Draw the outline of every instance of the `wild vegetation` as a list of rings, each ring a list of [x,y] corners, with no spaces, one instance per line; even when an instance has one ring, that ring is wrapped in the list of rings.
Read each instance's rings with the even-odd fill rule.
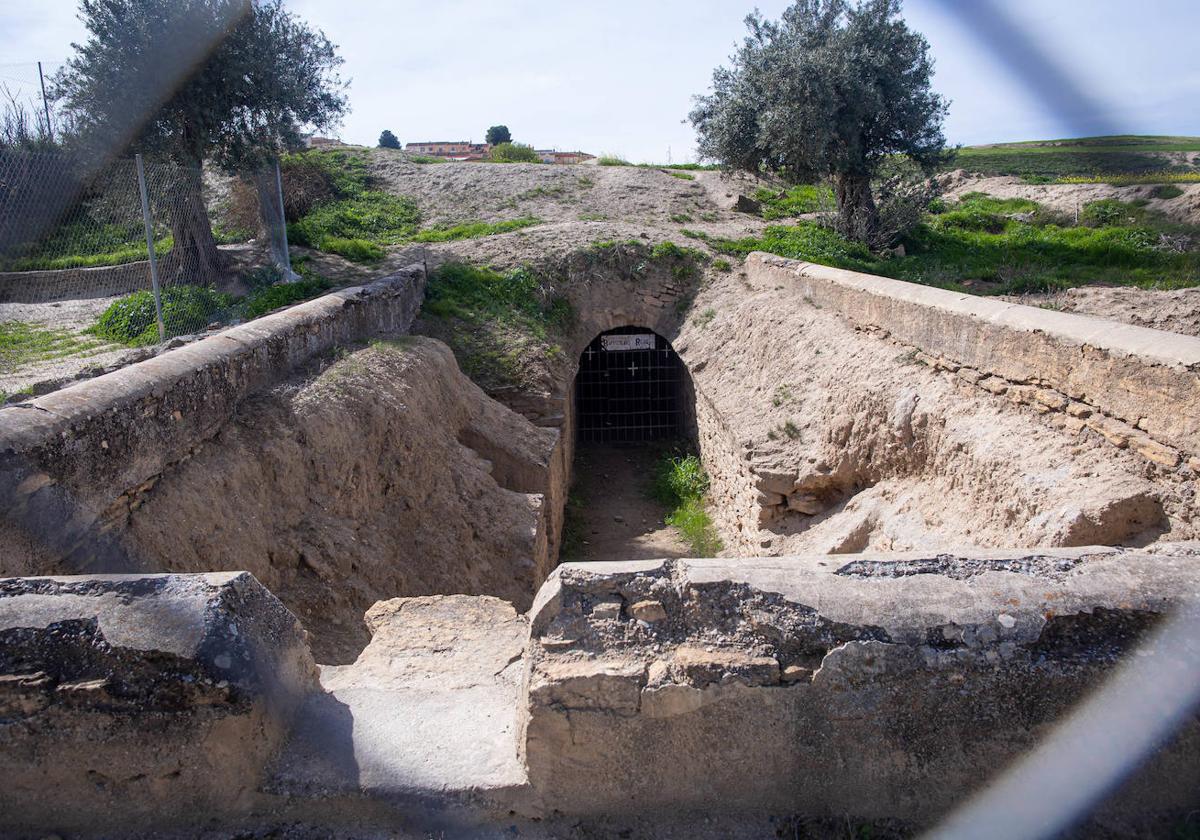
[[[1082,209],[1078,223],[1025,199],[997,199],[976,192],[953,204],[937,203],[927,218],[904,239],[904,255],[878,254],[815,222],[767,227],[763,235],[736,240],[714,238],[689,230],[720,253],[743,256],[754,250],[931,285],[986,294],[1041,292],[1092,284],[1134,285],[1149,288],[1176,288],[1200,285],[1200,231],[1169,221],[1135,204],[1111,200],[1093,202]]]
[[[109,342],[94,338],[78,335],[70,331],[17,321],[0,322],[0,371],[10,371],[28,363],[84,354],[106,348]]]
[[[709,485],[709,479],[697,455],[683,455],[665,454],[656,465],[652,485],[652,496],[671,510],[665,519],[665,524],[677,528],[695,556],[704,557],[715,556],[723,547],[712,520],[706,509],[706,497]]]
[[[915,189],[947,158],[942,125],[949,106],[931,87],[933,67],[926,39],[909,29],[901,15],[901,0],[811,0],[790,6],[777,23],[754,13],[746,21],[749,34],[728,66],[715,70],[711,92],[698,98],[690,119],[698,135],[698,150],[701,156],[750,173],[769,171],[799,185],[827,179],[832,185],[837,209],[835,224],[842,236],[876,247],[887,245],[904,232],[885,222],[871,182],[899,156],[920,170],[911,181]],[[903,200],[906,191],[892,190]]]
[[[201,168],[206,161],[231,171],[253,170],[283,150],[302,148],[304,126],[321,129],[336,125],[348,107],[338,70],[342,62],[330,40],[289,11],[280,0],[246,3],[233,0],[127,0],[120,2],[86,2],[81,7],[80,19],[88,33],[53,84],[54,93],[76,130],[71,142],[100,160],[132,151],[160,154],[180,164],[185,177],[174,191],[168,209],[173,245],[162,266],[167,274],[183,271],[185,253],[206,277],[219,276],[222,266],[204,201]],[[131,120],[131,102],[143,109]]]
[[[433,331],[450,345],[465,373],[485,387],[502,387],[520,384],[524,377],[522,359],[529,353],[554,356],[562,352],[558,342],[562,332],[574,322],[575,313],[566,297],[551,293],[530,268],[523,267],[504,273],[489,268],[449,262],[435,270],[428,279],[422,318],[433,325]]]
[[[1200,165],[1182,162],[1166,153],[1200,153],[1200,137],[1166,137],[1129,135],[997,144],[963,148],[959,152],[952,166],[981,174],[1019,176],[1032,183],[1083,183],[1088,182],[1121,184],[1191,182],[1200,181]]]

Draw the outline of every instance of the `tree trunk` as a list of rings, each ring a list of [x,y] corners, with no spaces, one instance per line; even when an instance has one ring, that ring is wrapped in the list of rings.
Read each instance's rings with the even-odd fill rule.
[[[870,245],[879,225],[879,215],[872,193],[870,176],[860,174],[841,174],[834,177],[834,182],[840,232],[845,236],[855,241]]]
[[[176,282],[215,287],[222,279],[224,270],[221,255],[217,247],[203,197],[203,185],[201,169],[197,166],[181,168],[175,176],[169,190],[167,206],[174,243],[172,249],[163,262],[165,275]]]

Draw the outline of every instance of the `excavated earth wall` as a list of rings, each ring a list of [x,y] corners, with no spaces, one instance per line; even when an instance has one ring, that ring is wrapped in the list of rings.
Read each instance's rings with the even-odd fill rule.
[[[1144,545],[1157,540],[1195,538],[1197,441],[1188,424],[1197,400],[1200,339],[1005,304],[754,254],[743,282],[715,282],[699,296],[693,311],[707,311],[707,319],[690,318],[674,342],[693,378],[699,447],[712,480],[712,509],[730,552],[741,555],[1003,546]]]

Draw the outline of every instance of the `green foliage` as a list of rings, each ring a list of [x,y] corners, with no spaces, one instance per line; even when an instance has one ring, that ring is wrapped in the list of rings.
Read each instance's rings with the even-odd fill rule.
[[[713,268],[718,271],[723,272],[731,272],[733,269],[732,265],[727,259],[719,258],[713,261]]]
[[[96,323],[86,332],[130,346],[143,346],[159,343],[154,298],[151,292],[142,290],[123,297],[113,302],[100,316]],[[233,299],[228,295],[195,285],[166,286],[162,291],[162,314],[168,337],[201,328],[214,320],[219,320],[233,304]]]
[[[532,217],[525,217],[495,223],[477,222],[469,222],[451,226],[426,229],[415,235],[413,239],[418,242],[443,242],[492,236],[511,232],[540,224],[542,220]]]
[[[55,270],[119,265],[146,260],[148,256],[143,226],[139,225],[135,229],[117,225],[96,226],[83,219],[60,227],[34,247],[26,250],[22,256],[13,258],[0,256],[0,271],[14,271]],[[155,242],[155,252],[161,258],[173,248],[174,238],[167,234]]]
[[[0,372],[11,371],[29,363],[84,354],[105,346],[106,342],[77,335],[65,330],[50,328],[37,324],[16,321],[0,322]]]
[[[631,163],[620,156],[615,154],[603,154],[598,159],[598,165],[603,166],[631,166]]]
[[[688,543],[693,553],[701,557],[714,555],[723,547],[704,504],[709,485],[709,479],[698,457],[694,455],[672,456],[667,454],[657,463],[652,477],[651,492],[655,499],[672,510],[665,519],[666,524],[676,527]]]
[[[1153,198],[1161,200],[1169,200],[1180,197],[1184,194],[1184,190],[1173,184],[1167,184],[1155,187],[1151,194]]]
[[[717,313],[715,309],[711,308],[707,308],[694,319],[694,323],[701,329],[706,328],[714,319]]]
[[[541,159],[531,146],[517,143],[505,142],[494,146],[491,150],[490,157],[493,162],[502,163],[541,163]]]
[[[426,165],[429,164],[440,164],[449,162],[445,159],[440,157],[423,155],[410,155],[406,158],[410,163]]]
[[[668,170],[664,170],[664,174],[682,180],[691,181],[695,181],[695,176],[683,171],[679,171],[666,169]]]
[[[319,205],[302,219],[288,226],[289,240],[295,244],[319,248],[328,240],[363,240],[378,246],[397,244],[415,236],[420,220],[420,214],[414,200],[372,190],[360,190],[352,197]]]
[[[354,262],[363,263],[377,262],[383,259],[386,253],[383,248],[370,241],[359,238],[348,238],[332,236],[326,236],[319,241],[319,249],[324,252],[335,254]]]
[[[490,387],[520,384],[530,354],[554,355],[561,352],[556,339],[575,322],[575,312],[567,299],[549,294],[529,268],[519,268],[505,273],[460,263],[448,263],[432,273],[427,284],[422,317],[444,321],[437,335],[451,345],[464,371],[475,380]]]
[[[385,129],[381,133],[378,143],[378,147],[382,148],[398,150],[402,148],[400,142],[394,133],[389,130]]]
[[[55,92],[76,122],[80,134],[107,150],[125,148],[118,138],[127,128],[131,94],[154,103],[150,112],[140,114],[139,131],[132,144],[142,151],[160,151],[177,160],[198,163],[206,158],[232,169],[259,162],[280,149],[264,146],[263,138],[277,138],[284,148],[301,148],[305,126],[323,130],[336,124],[346,111],[345,86],[336,73],[342,62],[329,40],[289,11],[280,0],[244,4],[235,0],[115,0],[82,4],[80,18],[88,34],[54,82]]]
[[[489,145],[494,146],[512,143],[512,136],[510,131],[506,125],[496,125],[489,128],[486,133],[485,142]]]
[[[903,257],[879,257],[830,230],[812,223],[767,227],[762,236],[735,240],[705,238],[719,252],[743,257],[755,249],[801,260],[965,291],[964,281],[976,281],[968,288],[983,294],[1013,294],[1050,291],[1090,284],[1133,285],[1158,288],[1178,288],[1200,284],[1200,253],[1163,248],[1163,236],[1195,241],[1195,230],[1177,226],[1133,204],[1107,201],[1090,204],[1081,215],[1082,226],[1070,226],[1035,203],[1019,199],[999,199],[972,193],[940,215],[929,216],[905,241],[907,254]]]
[[[1079,183],[1083,182],[1148,183],[1164,177],[1169,178],[1178,165],[1158,153],[1200,151],[1200,138],[1137,136],[1114,136],[1001,144],[960,149],[953,166],[981,174],[1020,176],[1030,183]],[[1189,174],[1200,181],[1200,173],[1193,171]],[[1175,173],[1186,177],[1187,172]]]
[[[694,221],[693,217],[685,213],[678,214],[674,214],[669,217],[670,221],[677,224],[686,224],[691,223]]]
[[[759,188],[753,197],[762,205],[762,217],[769,221],[798,216],[802,214],[817,212],[833,206],[833,194],[828,186],[801,184],[780,192]]]
[[[291,283],[281,283],[259,288],[246,297],[240,306],[242,318],[250,320],[261,316],[276,309],[320,295],[329,289],[331,284],[325,279],[318,277],[310,277]]]
[[[787,8],[779,22],[768,21],[756,12],[745,21],[750,33],[733,57],[731,66],[715,70],[711,93],[698,97],[689,118],[697,131],[700,156],[748,172],[775,171],[794,183],[812,183],[825,177],[838,182],[837,201],[843,230],[865,242],[880,224],[869,186],[872,178],[889,160],[902,155],[928,172],[946,160],[943,125],[949,105],[931,89],[932,68],[927,41],[904,24],[899,0],[804,0]]]

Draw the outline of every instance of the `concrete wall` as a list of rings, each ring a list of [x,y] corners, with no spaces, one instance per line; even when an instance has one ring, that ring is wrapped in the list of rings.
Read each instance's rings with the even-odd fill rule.
[[[1035,745],[1139,644],[1166,611],[1200,598],[1199,544],[1130,551],[1097,548],[937,555],[876,555],[852,560],[821,556],[731,560],[686,560],[562,565],[544,586],[530,614],[523,752],[531,782],[545,810],[578,815],[744,811],[871,819],[892,817],[921,824],[936,820]],[[1200,724],[1190,718],[1108,805],[1109,813],[1129,818],[1200,806]]]
[[[115,523],[105,519],[107,511],[120,518],[128,509],[128,502],[169,465],[188,459],[197,444],[216,435],[246,397],[280,381],[305,362],[332,349],[376,335],[406,333],[422,301],[425,279],[422,267],[414,266],[366,286],[344,289],[229,330],[146,361],[0,411],[0,495],[7,503],[0,529],[0,574],[39,573],[51,567],[46,558],[63,559],[68,571],[127,569],[103,536]]]
[[[1155,462],[1174,467],[1184,458],[1200,455],[1200,339],[1081,315],[1036,308],[756,253],[749,257],[747,269],[758,281],[800,285],[813,304],[832,309],[862,329],[881,332],[926,354],[920,361],[962,371],[963,378],[980,384],[983,389],[1065,413],[1091,426],[1122,448],[1128,446]]]
[[[40,837],[55,831],[126,835],[139,829],[196,824],[246,809],[256,792],[270,758],[282,744],[294,716],[308,695],[318,690],[317,670],[298,621],[247,572],[217,574],[0,579],[0,835]]]

